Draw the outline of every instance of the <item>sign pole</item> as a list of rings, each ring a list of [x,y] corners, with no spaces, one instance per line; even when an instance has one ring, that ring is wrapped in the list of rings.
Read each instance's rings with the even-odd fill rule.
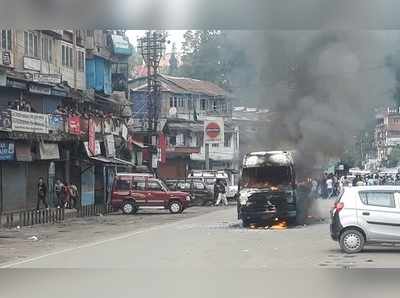
[[[206,170],[210,170],[210,166],[209,153],[209,145],[207,142],[205,145],[205,164]]]

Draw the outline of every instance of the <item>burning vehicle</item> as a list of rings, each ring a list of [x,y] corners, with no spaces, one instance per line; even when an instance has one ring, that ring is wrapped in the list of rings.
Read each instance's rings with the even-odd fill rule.
[[[286,151],[270,151],[266,152],[254,152],[246,154],[243,160],[239,188],[237,210],[238,214],[238,218],[242,220],[244,226],[246,227],[254,223],[271,223],[281,221],[292,223],[296,223],[296,188],[294,162],[291,153]]]

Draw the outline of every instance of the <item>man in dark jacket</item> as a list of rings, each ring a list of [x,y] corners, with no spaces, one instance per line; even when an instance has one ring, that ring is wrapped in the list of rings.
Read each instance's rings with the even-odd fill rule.
[[[44,204],[45,208],[48,208],[48,205],[46,199],[47,192],[47,188],[46,183],[45,183],[43,178],[41,176],[39,179],[37,193],[37,204],[36,209],[39,210],[40,204],[41,201]]]

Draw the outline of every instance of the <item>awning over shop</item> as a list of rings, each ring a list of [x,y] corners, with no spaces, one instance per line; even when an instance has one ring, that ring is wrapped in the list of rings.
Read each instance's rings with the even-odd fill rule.
[[[92,160],[103,163],[109,166],[121,165],[130,166],[134,166],[136,165],[131,162],[117,158],[107,158],[103,156],[94,156],[92,157],[88,157]]]

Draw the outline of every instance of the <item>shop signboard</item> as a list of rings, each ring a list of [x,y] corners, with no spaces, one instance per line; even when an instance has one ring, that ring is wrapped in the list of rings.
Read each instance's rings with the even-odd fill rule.
[[[89,146],[88,142],[84,142],[84,146],[87,154],[89,157],[101,155],[101,151],[100,142],[96,140],[95,143],[95,151],[94,153],[90,152],[89,147]]]
[[[40,157],[41,160],[45,160],[60,159],[59,149],[58,144],[54,143],[45,143],[41,142],[39,145],[39,149]]]
[[[15,146],[15,150],[16,160],[18,161],[31,162],[33,159],[31,148],[30,144],[26,143],[16,143]]]
[[[49,130],[52,131],[64,131],[64,127],[65,127],[64,123],[64,119],[62,115],[51,114],[50,116],[49,114]]]
[[[61,82],[61,74],[50,74],[34,73],[33,76],[33,81],[45,84],[60,84]]]
[[[24,67],[26,69],[37,71],[40,71],[41,69],[41,60],[39,59],[28,57],[25,56],[23,59]]]
[[[13,142],[3,141],[1,141],[0,144],[0,160],[14,160],[15,147]]]
[[[68,120],[68,124],[69,132],[70,134],[79,135],[81,134],[80,123],[80,117],[78,116],[69,116]]]
[[[11,110],[11,116],[12,130],[17,131],[30,132],[48,134],[48,115],[46,114],[35,113],[25,112],[15,110]]]
[[[115,145],[114,136],[112,135],[106,135],[104,138],[104,143],[106,151],[106,157],[115,157]]]
[[[34,84],[30,84],[29,89],[30,92],[32,93],[48,95],[51,95],[51,88],[46,86],[38,85]]]
[[[7,78],[6,86],[9,87],[20,89],[26,89],[27,87],[27,83],[15,80],[9,79]]]

